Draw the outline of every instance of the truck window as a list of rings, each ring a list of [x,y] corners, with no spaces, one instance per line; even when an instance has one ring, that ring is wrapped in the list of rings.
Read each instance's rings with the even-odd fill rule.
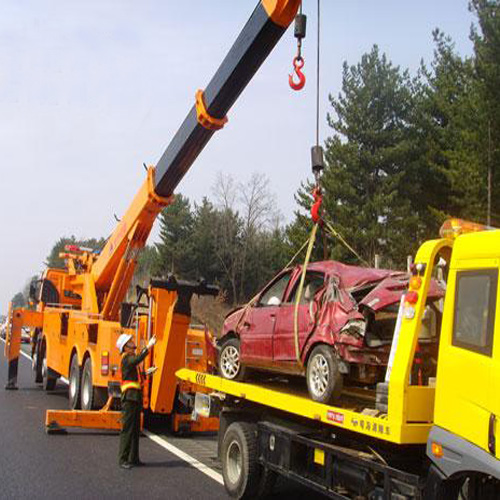
[[[458,271],[455,300],[455,312],[453,334],[453,345],[491,356],[492,350],[497,291],[498,270],[495,269],[468,271]]]

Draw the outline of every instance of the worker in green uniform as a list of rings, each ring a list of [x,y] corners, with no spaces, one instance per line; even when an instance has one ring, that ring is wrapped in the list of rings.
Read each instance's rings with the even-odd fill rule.
[[[130,469],[135,466],[145,465],[140,461],[139,454],[140,419],[142,407],[142,399],[141,374],[139,370],[139,365],[143,362],[149,351],[156,344],[156,337],[152,337],[146,346],[139,355],[135,354],[136,346],[133,340],[133,336],[129,334],[121,334],[117,341],[117,347],[122,355],[121,368],[122,377],[121,390],[122,418],[122,427],[120,435],[119,460],[120,467],[126,469]],[[148,375],[152,374],[155,369],[154,367],[145,373]]]

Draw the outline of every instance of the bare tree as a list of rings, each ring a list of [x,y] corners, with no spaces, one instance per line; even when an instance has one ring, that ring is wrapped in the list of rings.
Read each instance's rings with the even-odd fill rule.
[[[228,174],[226,175],[221,172],[218,172],[215,182],[212,188],[212,191],[215,198],[215,203],[217,207],[223,210],[229,210],[236,211],[236,203],[238,191],[233,177]]]
[[[262,173],[253,173],[247,181],[236,182],[232,176],[219,173],[212,189],[219,212],[219,218],[217,230],[217,256],[232,287],[233,301],[237,302],[245,296],[245,289],[247,270],[251,252],[255,250],[256,241],[259,233],[276,225],[278,214],[274,197],[269,188],[269,179]]]
[[[242,239],[242,245],[240,263],[240,286],[239,290],[240,296],[244,296],[244,289],[246,277],[249,254],[253,251],[257,233],[271,225],[272,220],[276,213],[276,205],[274,197],[269,189],[269,180],[266,175],[254,172],[246,183],[238,183],[238,199],[240,203],[244,221]]]
[[[269,184],[269,180],[265,174],[254,172],[247,183],[238,183],[238,197],[245,220],[245,230],[250,233],[258,228],[263,228],[270,223],[276,210],[276,205],[274,197],[268,188]]]

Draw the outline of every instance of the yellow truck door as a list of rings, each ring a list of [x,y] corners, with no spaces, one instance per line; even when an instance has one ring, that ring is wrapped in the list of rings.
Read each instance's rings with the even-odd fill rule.
[[[500,438],[498,434],[500,414],[500,343],[499,334],[500,322],[495,319],[500,310],[498,293],[499,259],[491,257],[498,245],[498,236],[483,234],[460,237],[455,243],[449,276],[443,319],[438,365],[436,393],[435,424],[499,457]]]
[[[496,457],[500,460],[500,339],[500,325],[496,324],[496,329],[493,350],[492,375],[492,392],[494,421],[490,424],[494,426],[492,430],[495,441],[496,453]],[[500,306],[497,302],[497,314],[500,314]]]

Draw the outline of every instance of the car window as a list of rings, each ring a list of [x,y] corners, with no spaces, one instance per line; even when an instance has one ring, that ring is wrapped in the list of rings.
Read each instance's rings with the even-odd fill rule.
[[[324,286],[325,278],[325,274],[320,272],[314,271],[307,271],[305,277],[304,284],[301,297],[300,304],[308,304],[314,297],[317,292]],[[288,298],[287,302],[294,303],[296,299],[296,295],[298,291],[298,286],[300,281],[300,277],[296,283],[293,290]]]
[[[291,272],[288,272],[272,284],[270,286],[264,293],[261,297],[259,301],[259,305],[263,306],[272,305],[277,305],[277,298],[280,303],[283,300],[284,294],[290,280]]]

